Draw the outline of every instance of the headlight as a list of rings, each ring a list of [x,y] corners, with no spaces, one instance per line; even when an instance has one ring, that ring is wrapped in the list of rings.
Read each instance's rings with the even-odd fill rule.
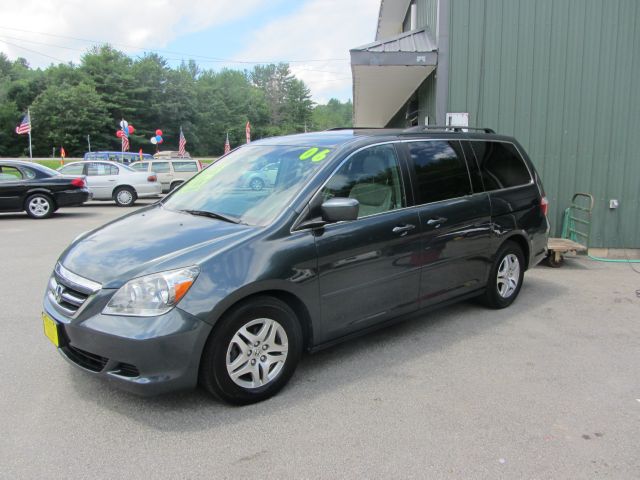
[[[194,266],[186,268],[157,273],[133,279],[128,282],[117,291],[102,312],[108,315],[141,316],[151,316],[160,315],[168,312],[180,301],[190,288],[199,273],[199,267]]]

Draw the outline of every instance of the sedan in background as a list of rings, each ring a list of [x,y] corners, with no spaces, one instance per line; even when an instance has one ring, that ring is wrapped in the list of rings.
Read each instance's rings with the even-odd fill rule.
[[[75,175],[67,176],[49,168],[32,162],[0,160],[0,212],[14,212],[25,211],[31,218],[40,219],[49,217],[60,207],[80,205],[90,199],[90,193],[82,176]]]
[[[155,173],[139,172],[125,165],[107,161],[81,161],[68,164],[58,169],[59,173],[74,175],[85,175],[88,187],[92,194],[94,200],[113,200],[119,206],[123,207],[132,206],[138,198],[152,197],[157,196],[163,191],[161,185],[157,180]]]

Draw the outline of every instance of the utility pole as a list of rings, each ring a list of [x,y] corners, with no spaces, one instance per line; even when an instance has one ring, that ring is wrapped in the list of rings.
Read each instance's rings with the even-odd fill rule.
[[[87,137],[88,149],[89,152],[91,152],[91,145],[90,140],[90,136],[88,133]]]

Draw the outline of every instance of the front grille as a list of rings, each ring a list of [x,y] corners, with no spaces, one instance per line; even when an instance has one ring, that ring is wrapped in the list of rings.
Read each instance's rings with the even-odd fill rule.
[[[63,349],[67,356],[67,357],[80,366],[86,369],[96,372],[101,372],[104,368],[108,360],[107,358],[82,350],[70,345],[63,347]]]
[[[49,300],[60,309],[64,313],[69,316],[73,316],[83,305],[90,295],[95,293],[100,290],[101,285],[70,272],[59,264],[57,264],[54,273],[49,282],[48,291]]]

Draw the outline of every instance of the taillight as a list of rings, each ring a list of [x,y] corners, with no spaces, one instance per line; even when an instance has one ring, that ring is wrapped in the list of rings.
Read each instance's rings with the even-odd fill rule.
[[[75,178],[71,181],[71,185],[78,188],[84,188],[85,186],[85,181],[81,178]]]
[[[156,182],[157,180],[157,176],[155,175],[151,175],[147,177],[148,182]]]
[[[549,203],[545,195],[541,199],[540,204],[540,208],[542,213],[546,216],[548,212],[548,209]]]

